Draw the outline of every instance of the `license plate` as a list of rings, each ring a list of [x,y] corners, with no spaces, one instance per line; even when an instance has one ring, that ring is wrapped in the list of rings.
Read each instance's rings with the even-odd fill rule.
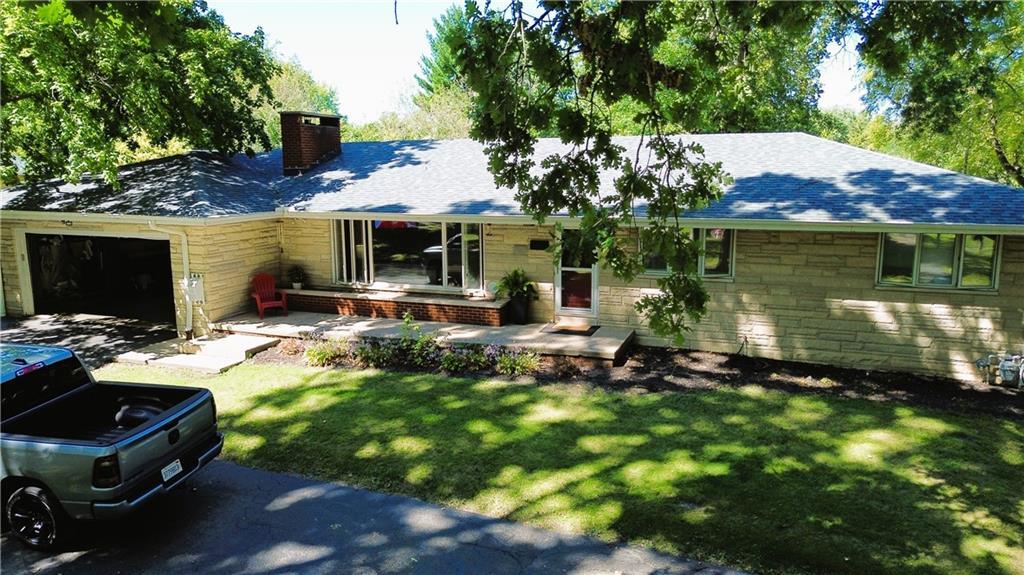
[[[183,469],[182,465],[180,460],[174,460],[173,462],[166,466],[161,470],[163,481],[168,481],[180,473]]]

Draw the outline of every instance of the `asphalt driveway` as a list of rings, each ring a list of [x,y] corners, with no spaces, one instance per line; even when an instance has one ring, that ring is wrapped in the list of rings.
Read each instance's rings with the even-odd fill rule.
[[[363,575],[393,573],[452,574],[561,573],[722,574],[739,572],[659,554],[643,548],[614,545],[440,507],[407,497],[387,495],[290,475],[254,470],[217,460],[185,486],[132,517],[119,522],[85,527],[69,551],[53,556],[30,551],[5,535],[0,545],[0,568],[5,573],[113,574],[118,573],[243,573],[247,574],[350,573]]]
[[[3,318],[0,322],[0,341],[7,343],[23,343],[69,347],[76,351],[86,364],[94,369],[111,361],[119,354],[151,344],[177,337],[172,325],[164,324],[155,324],[139,320],[87,314],[62,314],[58,315],[38,315],[25,318]]]

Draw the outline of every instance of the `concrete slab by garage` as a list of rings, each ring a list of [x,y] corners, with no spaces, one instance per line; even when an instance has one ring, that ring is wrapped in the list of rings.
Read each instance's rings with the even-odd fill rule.
[[[156,343],[174,339],[176,334],[171,324],[156,324],[139,320],[88,314],[63,314],[59,315],[38,315],[22,318],[0,318],[0,340],[6,343],[21,343],[70,347],[91,367],[96,368],[114,360],[119,354]]]
[[[619,359],[634,336],[633,329],[603,326],[589,336],[555,333],[545,329],[546,324],[508,325],[497,327],[422,321],[415,321],[425,333],[435,333],[451,343],[477,344],[486,345],[495,344],[523,348],[543,354],[569,356],[613,361]],[[273,337],[301,337],[314,333],[333,338],[364,337],[396,338],[401,336],[403,321],[397,319],[344,316],[298,311],[294,311],[286,315],[268,315],[262,320],[254,313],[241,314],[214,324],[213,329],[236,334],[255,334]]]
[[[52,555],[28,550],[5,535],[0,550],[2,572],[75,575],[107,575],[113,573],[191,575],[202,573],[233,574],[373,574],[396,573],[427,574],[582,574],[609,573],[648,575],[743,575],[735,570],[659,553],[642,547],[608,543],[429,504],[413,498],[373,492],[334,483],[246,468],[217,460],[181,489],[174,491],[137,514],[119,522],[89,525],[68,552]]]
[[[208,373],[220,373],[244,361],[253,355],[277,344],[279,339],[261,336],[234,334],[226,335],[217,335],[187,340],[181,338],[152,345],[117,356],[116,361],[125,363],[148,364],[172,368],[193,370]]]

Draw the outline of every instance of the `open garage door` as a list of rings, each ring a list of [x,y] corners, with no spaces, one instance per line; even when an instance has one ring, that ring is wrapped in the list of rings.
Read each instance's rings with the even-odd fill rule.
[[[156,323],[174,324],[175,317],[169,240],[161,240],[63,234],[39,234],[27,233],[26,241],[36,314],[85,313],[135,319]]]

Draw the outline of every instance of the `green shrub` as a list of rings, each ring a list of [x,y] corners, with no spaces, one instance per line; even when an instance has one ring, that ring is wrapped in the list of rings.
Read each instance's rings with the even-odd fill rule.
[[[369,338],[356,342],[351,348],[350,354],[356,364],[362,367],[384,368],[395,367],[401,367],[408,363],[407,352],[400,340]]]
[[[537,288],[535,283],[528,278],[524,270],[518,268],[509,271],[500,279],[496,286],[495,293],[497,297],[523,298],[528,300],[537,299]]]
[[[470,369],[470,362],[467,354],[463,353],[459,350],[455,349],[448,349],[440,356],[440,368],[444,371],[450,373],[460,373]]]
[[[348,358],[348,343],[342,340],[330,339],[323,339],[309,345],[305,350],[305,358],[308,364],[313,366],[322,367],[333,366],[341,364]]]
[[[401,329],[401,336],[398,342],[398,346],[402,352],[401,359],[408,364],[414,367],[425,368],[432,368],[437,367],[444,353],[444,349],[441,340],[432,333],[423,333],[421,326],[413,323],[414,319],[411,313],[405,312]]]
[[[484,346],[476,344],[465,344],[457,347],[462,350],[466,357],[467,364],[469,369],[479,370],[491,367],[491,363],[486,355]]]
[[[516,377],[529,374],[538,370],[540,365],[540,360],[539,355],[533,352],[512,349],[508,349],[496,357],[495,370],[497,373],[511,377]]]

